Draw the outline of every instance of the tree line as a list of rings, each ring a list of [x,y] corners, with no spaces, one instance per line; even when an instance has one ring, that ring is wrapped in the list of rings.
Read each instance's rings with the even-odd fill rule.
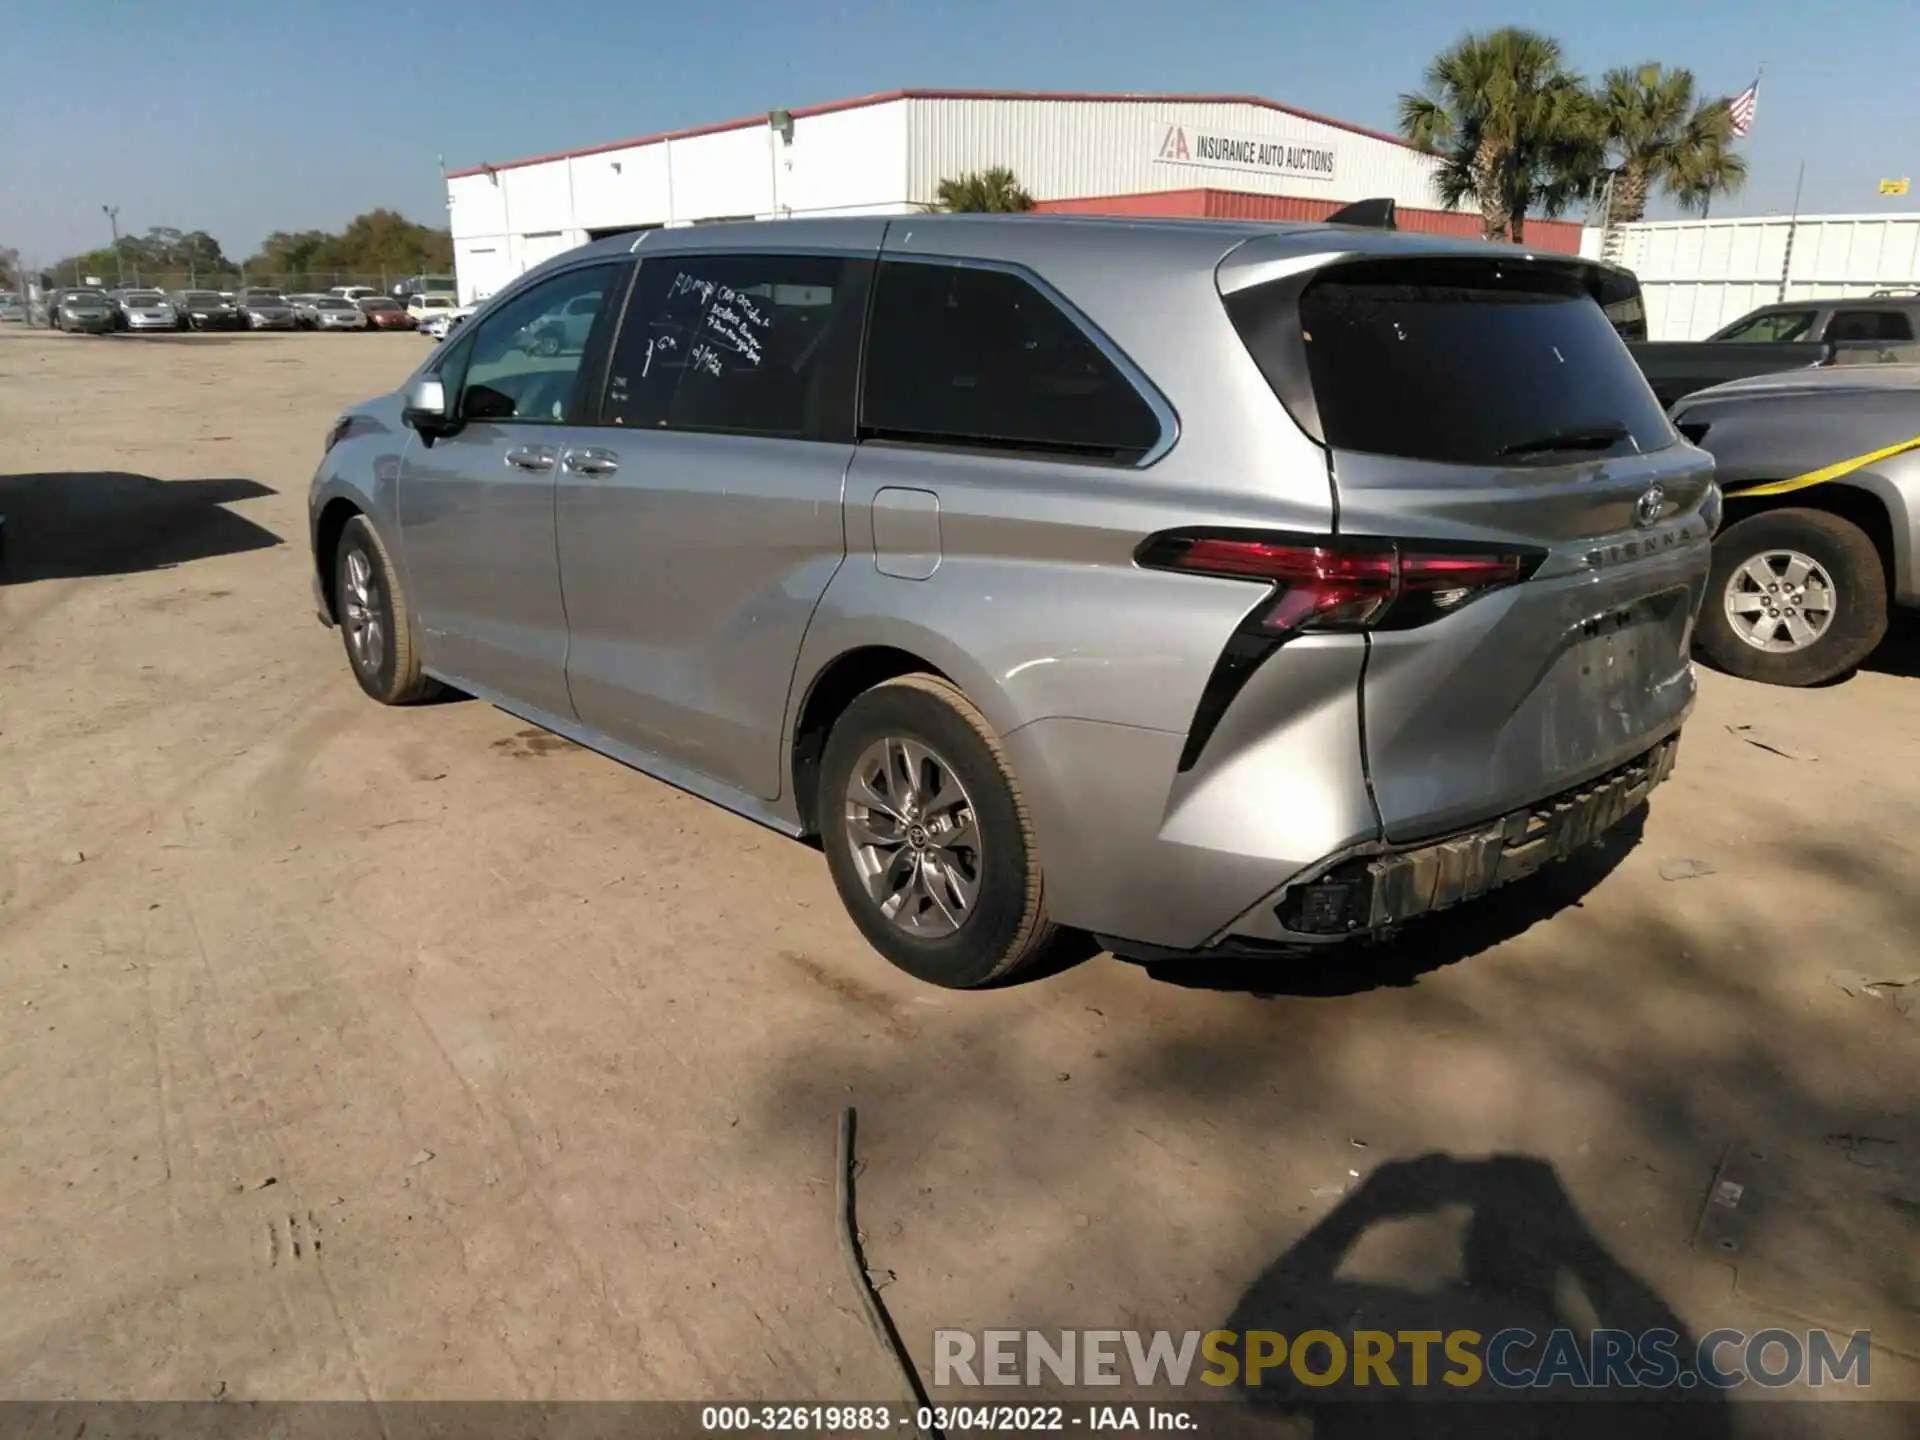
[[[86,276],[98,276],[105,284],[136,283],[165,288],[238,282],[273,284],[319,277],[339,277],[335,283],[390,277],[395,281],[414,274],[452,272],[452,244],[449,232],[418,224],[391,210],[377,209],[355,217],[342,231],[271,232],[252,256],[237,262],[226,255],[218,241],[205,231],[156,226],[142,234],[121,236],[117,247],[104,247],[64,258],[47,270],[54,284],[82,284]]]

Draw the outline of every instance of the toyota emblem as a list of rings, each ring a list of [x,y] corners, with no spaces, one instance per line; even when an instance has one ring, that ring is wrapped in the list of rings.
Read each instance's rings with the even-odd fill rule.
[[[1635,506],[1634,517],[1637,525],[1644,528],[1654,525],[1662,516],[1665,505],[1665,496],[1663,488],[1656,484],[1648,488],[1639,498]]]

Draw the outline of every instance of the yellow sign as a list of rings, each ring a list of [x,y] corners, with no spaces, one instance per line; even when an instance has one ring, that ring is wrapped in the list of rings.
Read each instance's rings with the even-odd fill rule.
[[[1884,196],[1894,196],[1908,194],[1910,187],[1910,177],[1904,177],[1899,179],[1882,179],[1879,183],[1879,193]]]

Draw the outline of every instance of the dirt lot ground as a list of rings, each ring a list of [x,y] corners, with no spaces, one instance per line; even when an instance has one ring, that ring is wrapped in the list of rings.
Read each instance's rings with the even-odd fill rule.
[[[859,942],[816,854],[472,701],[390,712],[364,700],[309,604],[304,486],[338,406],[396,383],[423,353],[414,336],[72,338],[0,331],[0,512],[12,515],[0,632],[0,1397],[894,1397],[891,1371],[861,1323],[836,1250],[831,1164],[838,1108],[860,1107],[869,1259],[924,1370],[936,1327],[1341,1328],[1353,1315],[1493,1327],[1551,1313],[1584,1323],[1873,1328],[1875,1394],[1920,1396],[1920,649],[1910,631],[1854,679],[1808,693],[1767,690],[1708,674],[1678,769],[1636,836],[1377,950],[1306,968],[1148,970],[1104,957],[995,994],[947,995],[895,975]],[[1748,1199],[1694,1237],[1723,1161]]]

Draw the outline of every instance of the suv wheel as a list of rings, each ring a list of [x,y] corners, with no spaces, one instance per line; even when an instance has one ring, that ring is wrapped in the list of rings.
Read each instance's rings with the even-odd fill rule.
[[[953,988],[971,988],[1004,978],[1038,956],[1056,933],[1047,913],[1042,873],[1024,800],[990,724],[955,686],[929,675],[910,675],[882,684],[856,698],[836,722],[822,757],[817,813],[830,872],[844,904],[869,943],[894,965],[924,981]]]
[[[1739,677],[1785,686],[1808,686],[1832,679],[1859,665],[1879,644],[1887,629],[1887,582],[1881,559],[1871,539],[1856,525],[1836,515],[1813,509],[1784,509],[1762,513],[1733,525],[1715,540],[1710,584],[1698,631],[1700,647],[1717,667]]]
[[[344,528],[335,557],[336,606],[347,657],[356,680],[368,695],[386,705],[401,705],[429,697],[438,686],[422,674],[417,649],[413,643],[404,592],[385,547],[365,517],[355,516]]]

